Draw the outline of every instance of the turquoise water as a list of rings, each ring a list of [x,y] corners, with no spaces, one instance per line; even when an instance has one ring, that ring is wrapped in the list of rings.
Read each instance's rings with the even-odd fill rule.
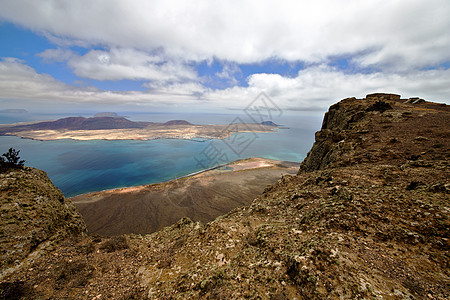
[[[285,117],[275,122],[286,125],[290,129],[283,129],[269,133],[239,133],[226,140],[212,140],[200,142],[172,139],[162,139],[146,141],[106,141],[102,140],[86,141],[63,140],[53,141],[38,141],[6,136],[0,137],[0,152],[4,154],[10,146],[21,151],[20,156],[26,160],[26,165],[46,171],[52,181],[68,197],[88,192],[123,187],[154,183],[169,180],[202,170],[215,164],[229,162],[239,159],[257,156],[266,158],[299,162],[303,160],[310,148],[314,140],[314,132],[320,129],[321,116],[297,116]],[[203,116],[183,116],[186,120],[199,124],[215,123],[224,124],[231,121],[235,116],[231,115],[211,115]],[[180,116],[159,115],[160,120],[181,119]],[[141,119],[146,117],[141,115],[130,119]]]

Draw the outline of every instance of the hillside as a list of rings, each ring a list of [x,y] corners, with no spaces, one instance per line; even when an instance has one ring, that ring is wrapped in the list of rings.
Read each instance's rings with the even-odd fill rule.
[[[362,99],[349,98],[333,105],[325,116],[322,128],[316,135],[316,141],[297,175],[287,175],[268,188],[249,205],[237,209],[204,225],[185,219],[150,235],[130,235],[112,238],[93,236],[80,238],[75,242],[61,242],[41,254],[31,266],[19,268],[9,275],[2,277],[1,290],[21,293],[25,298],[128,299],[241,299],[448,299],[450,295],[449,248],[450,182],[449,165],[450,109],[445,105],[405,99],[389,94],[375,94]]]

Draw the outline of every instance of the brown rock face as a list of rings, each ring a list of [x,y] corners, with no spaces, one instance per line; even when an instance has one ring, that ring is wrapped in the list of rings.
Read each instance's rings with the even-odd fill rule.
[[[366,95],[366,99],[377,98],[375,99],[384,100],[391,100],[393,101],[400,100],[400,98],[401,96],[396,94],[380,93],[372,93],[374,94],[370,94]]]
[[[316,140],[312,148],[301,165],[299,173],[325,169],[327,167],[349,166],[365,162],[378,163],[393,161],[397,163],[406,161],[412,156],[431,159],[443,156],[448,157],[448,132],[446,125],[450,110],[448,106],[423,101],[413,104],[400,99],[400,95],[377,93],[368,95],[365,99],[347,98],[330,107],[324,118],[322,129],[316,133]],[[442,132],[435,134],[430,134],[435,132],[437,127],[442,128]],[[427,143],[419,143],[417,139],[426,139]],[[435,145],[429,150],[430,144]],[[443,144],[447,147],[438,147]]]
[[[13,170],[0,174],[1,237],[0,250],[0,267],[2,274],[9,268],[24,262],[24,259],[45,243],[50,241],[54,242],[61,239],[82,234],[86,231],[84,222],[71,202],[65,199],[63,195],[52,183],[44,172],[33,168],[26,168]]]

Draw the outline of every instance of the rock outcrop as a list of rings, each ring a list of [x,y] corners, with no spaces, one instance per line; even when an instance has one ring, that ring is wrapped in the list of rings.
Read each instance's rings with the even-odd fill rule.
[[[28,263],[31,256],[34,260],[41,249],[53,243],[85,234],[86,229],[83,219],[71,202],[66,200],[61,192],[52,183],[44,172],[33,168],[25,168],[21,169],[12,169],[0,175],[0,201],[1,209],[0,262],[1,278],[19,266]]]
[[[314,145],[301,165],[299,173],[320,170],[330,167],[338,167],[354,165],[365,163],[381,163],[387,160],[394,160],[397,164],[414,156],[430,159],[437,158],[441,155],[448,157],[448,153],[440,145],[448,141],[445,123],[443,119],[448,111],[448,106],[423,101],[412,104],[401,99],[399,95],[391,94],[378,93],[367,95],[365,99],[347,98],[330,107],[324,118],[321,130],[316,133]],[[436,131],[436,126],[441,126],[444,130],[440,133]]]

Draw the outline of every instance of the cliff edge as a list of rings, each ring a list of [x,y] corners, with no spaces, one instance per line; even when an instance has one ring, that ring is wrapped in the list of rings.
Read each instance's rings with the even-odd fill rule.
[[[400,99],[400,95],[378,93],[367,95],[365,99],[347,98],[330,107],[324,118],[321,130],[316,133],[314,145],[301,165],[299,173],[329,168],[356,165],[364,163],[383,163],[387,162],[397,164],[411,160],[429,160],[449,158],[448,147],[448,117],[449,109],[447,105],[428,102],[418,98]]]

